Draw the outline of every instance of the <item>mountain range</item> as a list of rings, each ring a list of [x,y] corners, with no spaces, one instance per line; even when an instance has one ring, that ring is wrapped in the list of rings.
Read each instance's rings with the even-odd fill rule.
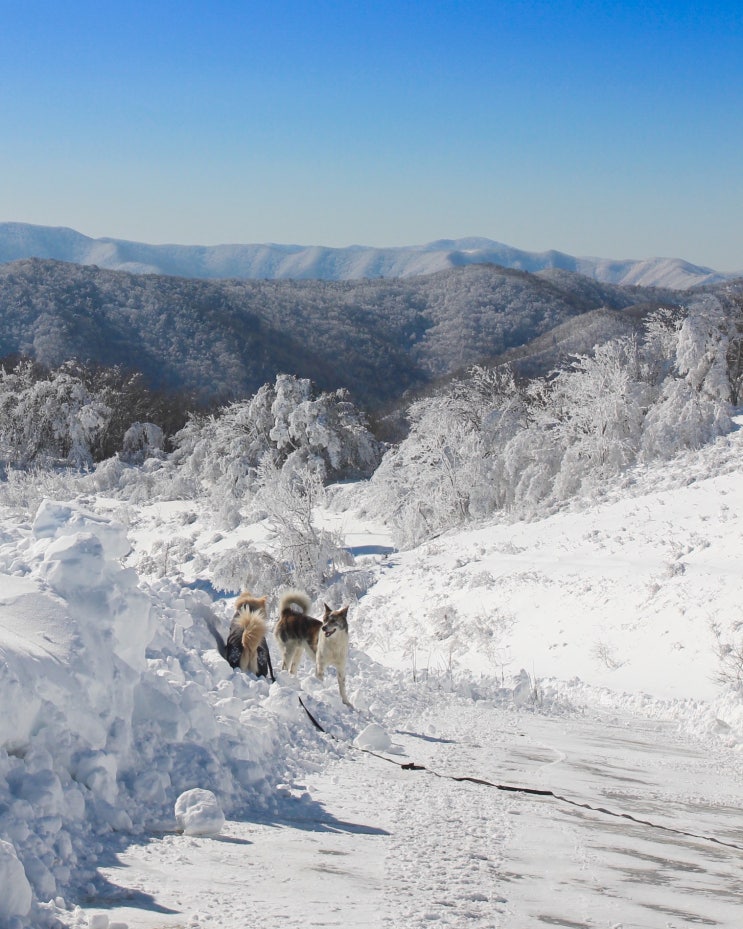
[[[491,264],[532,273],[549,269],[575,272],[608,284],[682,289],[721,282],[733,276],[675,258],[653,258],[645,260],[619,260],[572,256],[558,251],[534,252],[525,251],[484,238],[441,239],[424,245],[390,248],[352,246],[343,248],[270,244],[230,244],[210,246],[164,244],[155,245],[108,238],[92,238],[68,228],[8,222],[0,223],[0,264],[28,258],[51,259],[140,274],[147,273],[206,279],[285,279],[354,280],[380,278],[408,278],[475,264]]]

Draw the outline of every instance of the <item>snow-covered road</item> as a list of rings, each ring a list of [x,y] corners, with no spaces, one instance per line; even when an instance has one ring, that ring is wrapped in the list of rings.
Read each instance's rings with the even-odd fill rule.
[[[98,912],[133,929],[218,926],[228,929],[261,924],[288,927],[507,927],[513,929],[550,926],[643,929],[696,926],[739,927],[743,902],[743,779],[736,754],[679,738],[667,723],[624,716],[546,716],[473,702],[452,706],[443,703],[390,733],[401,754],[387,754],[387,760],[349,748],[342,758],[291,787],[279,815],[268,821],[229,822],[221,836],[210,838],[168,834],[128,848],[102,869],[100,886],[79,917],[81,926]],[[567,798],[670,827],[676,833],[541,797],[451,780],[448,776],[476,776],[496,783],[551,790]],[[406,771],[398,765],[412,761],[427,769]],[[684,834],[714,837],[741,850]]]

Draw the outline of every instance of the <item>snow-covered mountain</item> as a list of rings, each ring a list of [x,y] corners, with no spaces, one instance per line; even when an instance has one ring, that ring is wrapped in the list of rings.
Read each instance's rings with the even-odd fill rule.
[[[231,278],[352,280],[385,277],[410,277],[472,264],[493,263],[504,267],[532,272],[555,268],[580,273],[606,283],[683,289],[722,281],[733,276],[675,258],[654,258],[643,260],[617,260],[589,257],[576,257],[554,250],[539,253],[521,250],[484,238],[444,239],[422,245],[391,248],[352,246],[344,248],[269,244],[229,244],[213,246],[155,245],[108,238],[92,238],[68,228],[42,226],[19,223],[0,223],[0,263],[29,258],[46,258],[136,273],[155,273],[194,278]]]

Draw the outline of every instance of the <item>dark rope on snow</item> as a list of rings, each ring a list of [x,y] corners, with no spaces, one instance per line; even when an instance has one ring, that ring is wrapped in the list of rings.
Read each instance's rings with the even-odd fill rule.
[[[488,787],[504,792],[550,798],[574,807],[584,809],[615,818],[621,818],[639,825],[681,836],[697,839],[743,852],[743,846],[707,835],[687,831],[636,817],[631,814],[614,811],[607,808],[593,805],[566,797],[550,789],[543,789],[497,783],[471,776],[459,776],[444,774],[412,762],[402,763],[372,750],[355,745],[338,737],[324,729],[299,696],[299,702],[315,728],[337,742],[345,744],[356,750],[380,759],[406,771],[420,771],[435,777],[461,783],[466,782]]]

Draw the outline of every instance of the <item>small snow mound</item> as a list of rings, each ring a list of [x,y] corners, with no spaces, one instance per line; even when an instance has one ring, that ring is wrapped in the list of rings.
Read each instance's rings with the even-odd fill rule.
[[[354,741],[354,745],[359,748],[380,751],[387,751],[391,748],[392,744],[390,737],[384,729],[375,723],[371,723],[358,735]]]
[[[27,915],[31,907],[32,899],[32,891],[23,866],[19,860],[13,846],[8,842],[0,840],[0,923],[15,917],[22,917]]]
[[[220,833],[225,823],[225,817],[221,807],[216,797],[211,791],[199,788],[195,788],[182,793],[178,798],[175,805],[175,816],[178,825],[186,835],[214,835]]]

